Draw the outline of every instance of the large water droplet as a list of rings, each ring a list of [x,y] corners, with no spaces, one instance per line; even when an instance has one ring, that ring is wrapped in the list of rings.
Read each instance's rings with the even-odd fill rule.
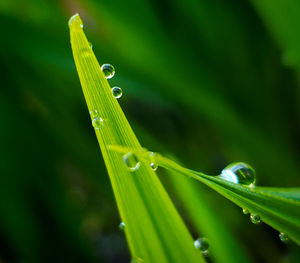
[[[131,171],[135,171],[140,167],[140,163],[138,159],[135,154],[131,153],[133,152],[129,152],[123,156],[123,158],[124,162],[129,169]]]
[[[288,242],[289,240],[288,236],[284,233],[282,231],[279,235],[280,240],[283,242]]]
[[[114,97],[114,98],[119,99],[122,95],[122,89],[120,87],[116,87],[116,86],[112,88],[111,91]]]
[[[115,75],[115,71],[114,67],[110,64],[103,64],[101,67],[101,69],[104,74],[106,79],[110,79]]]
[[[245,163],[241,162],[237,162],[239,163],[233,163],[224,168],[219,176],[219,178],[221,178],[227,181],[234,183],[245,185],[252,187],[254,186],[256,178],[256,174],[254,169],[249,165]]]
[[[94,117],[92,121],[92,125],[93,125],[95,129],[100,129],[101,126],[103,126],[103,119],[99,117]]]
[[[209,244],[208,239],[204,237],[203,237],[196,239],[194,242],[194,244],[195,248],[199,249],[202,253],[206,253],[208,252]]]
[[[250,217],[251,222],[254,224],[260,224],[261,222],[260,216],[256,214],[251,214]]]
[[[249,210],[245,208],[242,210],[244,212],[242,213],[246,215],[249,214]]]
[[[123,222],[122,221],[119,225],[119,229],[122,230],[126,229],[125,228],[125,223]]]

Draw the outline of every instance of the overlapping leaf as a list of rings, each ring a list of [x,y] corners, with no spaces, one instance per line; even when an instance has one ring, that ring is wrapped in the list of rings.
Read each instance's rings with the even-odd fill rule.
[[[242,208],[250,211],[250,213],[259,215],[262,221],[268,224],[279,231],[287,234],[290,238],[300,245],[300,202],[299,198],[300,194],[300,188],[284,188],[262,187],[250,187],[238,184],[232,183],[214,176],[206,175],[183,167],[173,161],[158,154],[152,155],[147,154],[143,151],[135,151],[117,146],[111,146],[110,148],[115,151],[124,152],[132,151],[142,160],[146,163],[150,162],[155,162],[160,166],[172,171],[179,173],[197,180],[205,184],[230,200]]]

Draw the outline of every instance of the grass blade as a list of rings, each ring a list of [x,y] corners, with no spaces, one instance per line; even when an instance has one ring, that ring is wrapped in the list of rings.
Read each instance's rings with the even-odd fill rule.
[[[262,221],[268,224],[279,231],[288,235],[290,239],[294,240],[298,244],[300,244],[300,202],[299,198],[300,192],[300,188],[283,188],[261,187],[255,187],[253,188],[229,182],[215,176],[210,176],[185,168],[173,161],[158,154],[154,155],[154,157],[149,158],[149,155],[141,151],[138,152],[134,151],[138,158],[144,162],[147,163],[155,161],[158,165],[172,171],[179,173],[197,180],[205,184],[216,191],[242,208],[250,211],[250,213],[259,215]],[[119,146],[110,146],[110,149],[119,152],[129,151],[130,150]]]
[[[122,220],[126,224],[125,233],[133,258],[139,262],[202,262],[201,253],[194,248],[192,238],[159,180],[150,167],[142,163],[136,171],[130,171],[118,153],[108,150],[108,145],[119,145],[138,150],[142,149],[116,99],[112,96],[111,89],[101,70],[97,60],[82,29],[82,22],[78,14],[72,17],[69,22],[72,50],[76,66],[83,91],[92,120],[97,117],[102,119],[95,129],[96,134],[108,172],[112,185]]]

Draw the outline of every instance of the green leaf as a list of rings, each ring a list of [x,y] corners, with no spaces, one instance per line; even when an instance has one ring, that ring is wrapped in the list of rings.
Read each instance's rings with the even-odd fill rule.
[[[286,234],[294,241],[298,244],[300,244],[300,202],[299,198],[300,194],[300,188],[284,188],[262,187],[250,187],[226,181],[226,180],[213,176],[206,175],[183,167],[175,162],[158,154],[152,155],[149,158],[149,155],[142,151],[133,151],[143,162],[147,163],[151,161],[168,170],[174,171],[197,180],[205,184],[216,191],[242,208],[249,210],[251,214],[256,214],[260,216],[261,220],[281,232]],[[127,152],[130,150],[119,146],[110,146],[111,149],[118,152]]]
[[[192,238],[158,178],[150,167],[142,163],[137,170],[131,171],[126,165],[118,153],[108,150],[108,145],[119,145],[141,151],[141,147],[118,103],[111,93],[111,89],[89,44],[82,29],[83,23],[77,13],[69,21],[72,50],[76,66],[83,91],[92,120],[97,123],[95,131],[110,178],[122,220],[126,224],[125,233],[132,256],[136,261],[147,262],[202,262],[203,260],[200,252],[194,248]]]

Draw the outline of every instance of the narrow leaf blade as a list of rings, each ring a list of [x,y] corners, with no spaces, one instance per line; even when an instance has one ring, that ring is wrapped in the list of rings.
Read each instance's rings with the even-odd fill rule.
[[[115,152],[109,151],[107,146],[114,144],[128,147],[138,150],[142,149],[117,101],[111,94],[111,89],[89,44],[82,29],[82,22],[78,14],[72,17],[69,22],[72,50],[76,66],[83,91],[92,119],[96,116],[102,119],[101,125],[95,129],[96,134],[103,156],[110,178],[122,220],[126,224],[125,233],[133,258],[139,262],[203,262],[201,253],[194,248],[192,238],[158,178],[149,166],[142,163],[137,171],[130,171],[123,161],[121,156]]]

